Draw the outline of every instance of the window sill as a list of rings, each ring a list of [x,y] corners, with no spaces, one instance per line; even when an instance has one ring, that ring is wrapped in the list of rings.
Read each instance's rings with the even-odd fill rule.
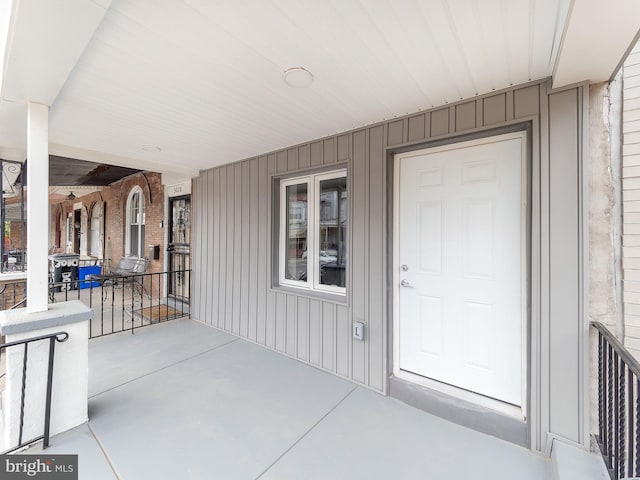
[[[12,272],[0,273],[0,281],[22,280],[26,280],[27,276],[27,271],[15,271],[17,272]]]
[[[269,289],[275,293],[279,293],[291,295],[295,295],[300,297],[317,300],[333,303],[346,306],[348,305],[348,293],[344,294],[331,293],[305,289],[282,285],[274,285]]]

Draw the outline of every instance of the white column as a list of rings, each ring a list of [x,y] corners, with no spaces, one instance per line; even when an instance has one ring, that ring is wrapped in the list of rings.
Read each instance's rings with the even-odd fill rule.
[[[27,271],[27,312],[32,313],[48,310],[48,231],[49,227],[48,196],[49,170],[48,131],[48,106],[40,104],[28,102],[27,134]]]

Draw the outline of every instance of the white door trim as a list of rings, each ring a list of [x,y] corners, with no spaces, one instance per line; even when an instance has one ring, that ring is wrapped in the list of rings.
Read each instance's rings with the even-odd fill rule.
[[[435,147],[421,149],[394,155],[393,164],[394,174],[393,197],[393,263],[392,267],[393,331],[393,344],[392,369],[393,375],[424,385],[424,381],[417,382],[417,376],[400,370],[400,328],[399,321],[400,271],[399,255],[400,211],[400,160],[405,158],[476,146],[514,139],[521,139],[521,190],[522,194],[521,203],[522,232],[521,237],[521,321],[522,391],[520,407],[514,407],[498,400],[493,399],[429,379],[425,379],[429,388],[503,412],[513,414],[513,409],[517,408],[520,412],[520,418],[526,419],[526,414],[528,407],[529,380],[528,375],[528,313],[529,295],[528,290],[530,273],[528,262],[529,257],[527,236],[529,219],[527,210],[528,180],[526,131],[521,131],[497,135]],[[503,408],[498,404],[503,404]]]

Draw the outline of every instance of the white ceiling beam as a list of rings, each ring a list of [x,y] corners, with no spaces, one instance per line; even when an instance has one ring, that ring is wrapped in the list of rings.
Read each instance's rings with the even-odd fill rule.
[[[640,2],[633,0],[574,0],[564,30],[560,50],[556,60],[553,77],[553,87],[557,88],[584,81],[596,83],[610,80],[614,76],[626,55],[635,42],[640,28]]]
[[[99,25],[110,5],[111,0],[59,0],[53,1],[31,0],[13,0],[13,9],[10,22],[6,29],[7,35],[4,56],[4,64],[1,93],[3,99],[22,103],[30,101],[51,106]],[[0,35],[4,32],[0,24]]]

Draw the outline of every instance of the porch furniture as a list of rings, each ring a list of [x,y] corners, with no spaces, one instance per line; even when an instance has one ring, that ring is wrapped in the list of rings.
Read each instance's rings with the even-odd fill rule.
[[[104,274],[93,274],[86,276],[86,280],[99,282],[104,287],[113,287],[127,283],[132,284],[132,291],[140,294],[144,293],[144,287],[141,279],[137,279],[135,275],[141,275],[145,273],[147,265],[147,259],[136,257],[122,257],[119,262],[116,268],[112,273]]]
[[[147,265],[147,258],[131,257],[122,257],[119,262],[115,270],[109,274],[96,274],[88,275],[85,279],[99,281],[103,283],[103,284],[109,282],[114,285],[118,283],[118,279],[124,281],[127,279],[131,279],[133,276],[145,273]]]
[[[147,259],[136,257],[122,257],[114,271],[108,274],[99,274],[87,275],[85,279],[92,283],[95,281],[99,282],[102,289],[102,298],[103,302],[109,298],[115,299],[115,288],[120,286],[121,288],[130,287],[131,303],[122,309],[133,317],[134,312],[137,308],[141,308],[144,304],[143,295],[149,296],[144,285],[144,276],[147,266]]]

